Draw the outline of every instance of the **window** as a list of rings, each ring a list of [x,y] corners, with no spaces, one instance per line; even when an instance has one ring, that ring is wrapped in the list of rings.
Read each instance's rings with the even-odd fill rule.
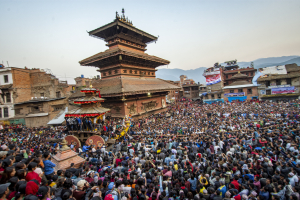
[[[20,110],[21,111],[20,107],[19,109],[15,109],[15,115],[20,115],[21,114]]]
[[[248,94],[252,94],[252,89],[248,89],[247,92]]]
[[[271,95],[271,90],[269,89],[270,90],[266,90],[266,95]]]
[[[251,76],[253,76],[253,72],[251,72]]]
[[[266,81],[266,87],[270,86],[270,81]]]
[[[10,103],[11,101],[11,94],[9,93],[4,94],[6,95],[6,103]]]
[[[224,76],[227,78],[225,79],[228,79],[228,75]]]
[[[212,95],[211,93],[211,99],[214,99],[215,98],[213,93]]]
[[[132,70],[130,70],[129,73],[132,74]]]
[[[110,71],[107,73],[110,75],[113,73]]]
[[[114,70],[115,74],[118,74],[118,70]]]
[[[127,73],[127,70],[123,70],[123,73]]]
[[[57,93],[56,91],[56,98],[60,98],[61,96],[61,94],[59,90]]]
[[[148,72],[148,75],[150,75],[150,72]]]
[[[34,106],[33,108],[32,106],[32,111],[39,111],[39,107],[38,106]]]
[[[287,84],[292,85],[292,83],[291,78],[287,78],[286,81]]]
[[[106,76],[106,73],[104,71],[103,76]]]
[[[63,106],[55,106],[54,109],[54,111],[58,111],[63,109]]]
[[[276,85],[281,85],[281,80],[276,80]]]
[[[243,89],[238,89],[238,92],[243,92]]]
[[[230,93],[234,93],[234,90],[230,90]]]
[[[44,93],[40,93],[40,97],[44,97]]]
[[[2,108],[0,108],[0,118],[2,118]]]
[[[245,74],[248,76],[248,73]]]
[[[217,95],[219,100],[221,98],[221,94],[220,94]]]
[[[4,108],[4,118],[9,117],[8,108]]]
[[[152,73],[152,77],[154,74],[155,73]]]
[[[7,83],[9,82],[8,77],[8,75],[4,75],[4,82]]]
[[[134,74],[137,74],[137,70],[136,71],[135,69]]]

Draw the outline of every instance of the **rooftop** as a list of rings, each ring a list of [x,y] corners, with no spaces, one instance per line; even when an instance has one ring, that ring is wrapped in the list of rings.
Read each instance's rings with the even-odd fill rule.
[[[230,79],[239,79],[248,78],[248,76],[244,74],[240,73],[240,70],[237,74],[233,75]]]
[[[122,56],[125,55],[130,57],[134,57],[141,60],[145,60],[155,62],[157,66],[164,65],[166,65],[170,63],[170,61],[160,58],[155,56],[149,55],[143,52],[133,51],[127,48],[126,48],[119,46],[120,47],[111,48],[106,50],[106,51],[98,53],[81,61],[79,61],[80,65],[85,66],[101,66],[101,62],[102,62],[106,59],[110,58],[114,56]],[[111,63],[112,63],[112,61],[108,62]],[[119,57],[118,58],[117,60],[119,60]]]
[[[257,71],[257,69],[253,68],[249,68],[251,67],[247,68],[241,68],[234,70],[229,70],[223,71],[224,74],[237,73],[239,71]]]
[[[33,99],[31,100],[18,103],[14,104],[16,105],[20,105],[30,103],[31,103],[46,102],[58,100],[64,99],[67,97],[62,97],[58,98],[50,98],[52,99],[45,98],[41,98]]]
[[[102,97],[117,96],[130,95],[141,94],[151,92],[159,92],[163,91],[176,90],[180,89],[180,87],[162,80],[155,78],[135,78],[123,76],[120,76],[122,77],[118,77],[109,79],[104,79],[96,80],[92,83],[94,87],[100,90],[101,94]]]
[[[129,21],[127,17],[126,19],[123,11],[123,15],[119,16],[117,12],[116,13],[116,17],[114,21],[98,28],[88,32],[90,36],[92,36],[106,40],[108,38],[119,33],[123,32],[129,35],[133,36],[133,38],[137,39],[144,43],[149,43],[157,40],[158,38],[133,26],[131,21]]]

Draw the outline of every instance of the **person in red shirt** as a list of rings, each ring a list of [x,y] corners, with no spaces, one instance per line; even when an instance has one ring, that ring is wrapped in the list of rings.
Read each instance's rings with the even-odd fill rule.
[[[29,162],[28,168],[28,172],[25,178],[25,180],[29,182],[30,180],[34,179],[38,181],[40,184],[41,182],[41,177],[35,172],[34,171],[37,167],[37,163],[33,162],[31,162],[30,164]]]
[[[238,177],[236,176],[234,176],[233,181],[231,182],[234,186],[236,190],[237,189],[239,192],[239,188]]]
[[[122,159],[119,157],[118,157],[115,162],[116,162],[116,166],[119,166],[119,162],[120,163],[124,160]]]

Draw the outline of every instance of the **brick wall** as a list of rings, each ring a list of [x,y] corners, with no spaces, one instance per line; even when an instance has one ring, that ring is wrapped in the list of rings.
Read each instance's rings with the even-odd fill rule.
[[[30,100],[31,98],[31,88],[30,71],[25,69],[12,68],[13,86],[13,95],[14,103],[18,103]]]

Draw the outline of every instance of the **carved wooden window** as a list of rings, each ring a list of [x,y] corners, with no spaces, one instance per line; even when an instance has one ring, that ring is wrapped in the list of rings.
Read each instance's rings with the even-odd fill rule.
[[[154,73],[151,74],[154,75]]]
[[[135,70],[134,73],[137,74],[137,70]]]
[[[128,71],[131,73],[129,74],[132,74],[132,70]]]
[[[114,70],[115,74],[119,73],[118,72],[118,70]]]
[[[103,76],[106,76],[106,73],[104,71]]]
[[[150,72],[148,72],[148,75],[150,75]]]
[[[110,71],[107,73],[110,75],[113,73]]]
[[[127,73],[127,70],[123,70],[123,73]]]

